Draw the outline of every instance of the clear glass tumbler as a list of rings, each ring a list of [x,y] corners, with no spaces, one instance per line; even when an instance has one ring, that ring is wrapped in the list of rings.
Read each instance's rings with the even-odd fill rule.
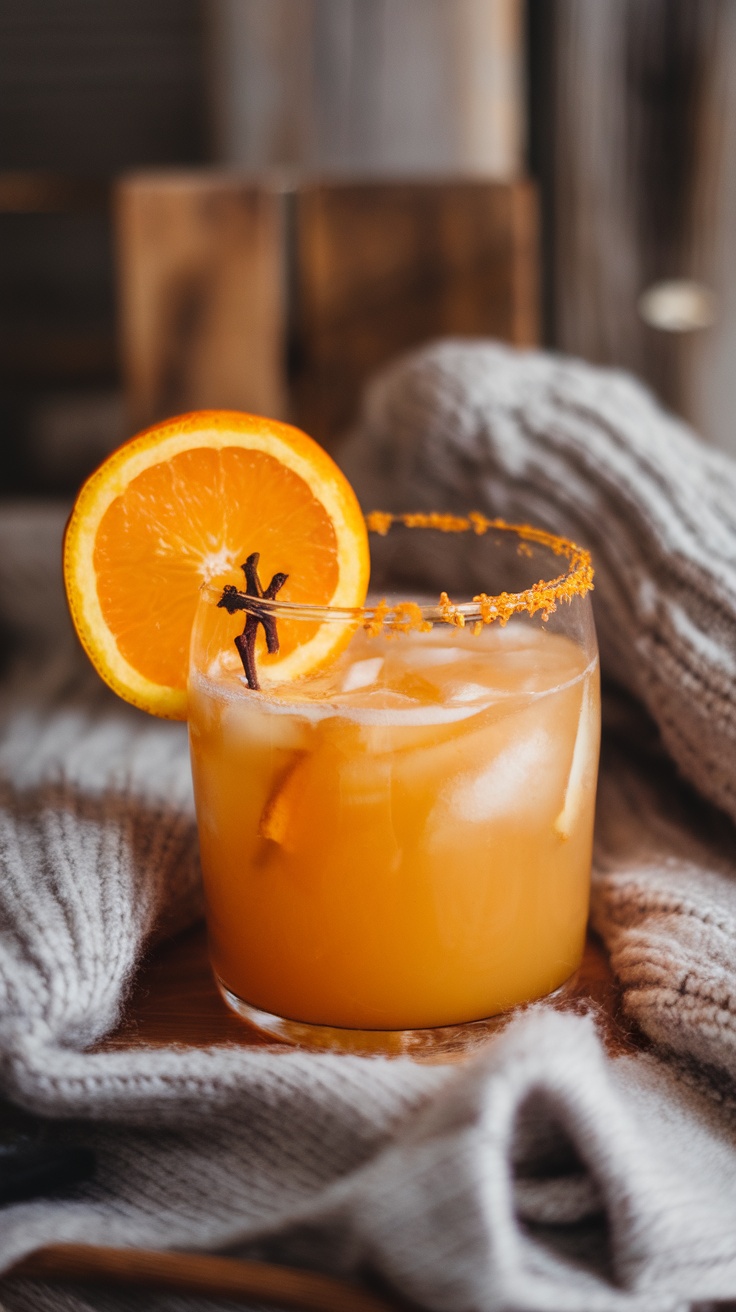
[[[366,1052],[439,1052],[463,1046],[465,1029],[561,988],[580,966],[585,940],[600,729],[598,657],[589,596],[592,572],[586,552],[545,532],[471,516],[373,515],[371,599],[363,610],[313,608],[237,595],[242,612],[222,605],[224,580],[203,587],[193,632],[189,689],[191,754],[212,965],[222,994],[234,1010],[271,1036],[297,1044]],[[329,665],[290,683],[269,683],[266,643],[256,647],[261,689],[249,688],[235,643],[247,615],[265,610],[286,645],[310,641],[324,625],[339,626],[342,649]]]

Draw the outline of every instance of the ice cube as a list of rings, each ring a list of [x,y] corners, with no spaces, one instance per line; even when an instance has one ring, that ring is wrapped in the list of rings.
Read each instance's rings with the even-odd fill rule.
[[[375,657],[357,661],[350,665],[342,681],[341,690],[344,693],[350,692],[369,687],[377,682],[384,664],[383,657]]]
[[[486,684],[471,682],[464,683],[460,682],[456,683],[449,681],[444,685],[445,694],[450,704],[467,704],[490,700],[493,690]]]
[[[438,746],[414,754],[412,778],[422,778],[435,792],[435,800],[427,820],[427,840],[435,852],[451,849],[464,827],[491,834],[497,824],[519,831],[551,827],[562,808],[580,702],[580,684],[520,706],[512,698],[474,712],[478,725]]]
[[[588,678],[583,694],[578,727],[563,805],[555,823],[555,829],[562,838],[567,839],[573,831],[583,803],[589,782],[593,777],[599,744],[599,733],[597,709],[592,680]]]
[[[248,747],[262,750],[296,752],[304,751],[310,746],[314,723],[319,719],[319,707],[314,715],[309,713],[313,708],[301,703],[297,714],[292,707],[282,707],[269,701],[266,697],[250,694],[248,699],[230,703],[223,710],[222,728],[223,738],[234,746],[239,742]]]
[[[530,787],[548,767],[551,754],[559,750],[545,726],[541,724],[517,739],[512,737],[504,748],[478,773],[461,776],[455,784],[447,801],[454,817],[463,822],[484,823],[525,808],[529,802]]]
[[[434,705],[441,704],[444,700],[442,689],[433,681],[426,678],[412,669],[402,669],[400,666],[398,670],[390,672],[389,686],[393,692],[407,698],[414,705]]]
[[[467,651],[460,647],[433,644],[428,645],[418,642],[412,650],[411,657],[412,665],[416,667],[425,667],[448,664],[467,659]]]

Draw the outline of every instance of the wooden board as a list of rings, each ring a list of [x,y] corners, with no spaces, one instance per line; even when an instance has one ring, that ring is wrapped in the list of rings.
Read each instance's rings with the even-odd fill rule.
[[[204,172],[140,174],[123,179],[116,190],[116,243],[119,289],[120,345],[131,423],[136,428],[187,410],[212,407],[234,408],[282,416],[285,408],[283,353],[285,329],[282,204],[278,189],[260,179]]]
[[[530,182],[498,183],[485,178],[301,183],[286,189],[276,177],[200,172],[133,175],[119,183],[116,203],[122,359],[132,424],[137,427],[191,408],[225,405],[292,419],[330,448],[355,416],[362,387],[372,373],[399,352],[442,335],[491,336],[523,346],[536,343],[538,328],[537,196]]]
[[[298,363],[292,383],[297,411],[304,426],[327,445],[353,420],[363,384],[380,366],[407,349],[442,335],[490,336],[522,346],[534,345],[538,337],[537,237],[536,194],[530,182],[497,183],[478,179],[467,180],[330,183],[303,187],[296,197]]]

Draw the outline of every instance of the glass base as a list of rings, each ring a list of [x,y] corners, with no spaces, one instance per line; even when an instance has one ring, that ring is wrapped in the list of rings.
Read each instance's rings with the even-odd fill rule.
[[[286,1019],[255,1008],[232,993],[219,977],[215,976],[218,988],[228,1007],[257,1030],[261,1036],[287,1045],[319,1051],[328,1051],[367,1056],[407,1057],[423,1063],[449,1063],[471,1056],[530,1003],[520,1005],[484,1019],[451,1025],[420,1029],[390,1030],[364,1030],[326,1026]],[[543,998],[547,1002],[564,1003],[577,997],[578,971],[557,989]]]

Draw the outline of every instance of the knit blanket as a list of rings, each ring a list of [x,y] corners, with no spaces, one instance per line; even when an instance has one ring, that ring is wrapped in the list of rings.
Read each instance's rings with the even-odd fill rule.
[[[678,1312],[715,1299],[736,1299],[736,710],[736,466],[666,414],[631,379],[576,362],[482,343],[445,342],[402,360],[374,384],[344,459],[366,508],[476,510],[565,532],[592,549],[597,570],[595,604],[608,696],[593,883],[593,923],[608,947],[628,1012],[649,1039],[649,1050],[614,1058],[605,1052],[593,1015],[570,1015],[541,1003],[520,1015],[471,1062],[453,1068],[238,1045],[98,1051],[93,1046],[117,1024],[145,944],[190,922],[201,911],[185,732],[124,706],[101,685],[76,647],[65,616],[58,562],[63,510],[31,505],[0,508],[0,622],[9,640],[0,693],[0,1085],[6,1097],[46,1119],[49,1141],[88,1143],[98,1155],[96,1177],[66,1193],[0,1208],[0,1271],[42,1243],[62,1241],[213,1250],[303,1264],[360,1279],[366,1275],[435,1312]],[[7,1312],[206,1308],[204,1300],[58,1289],[14,1280],[0,1289]]]

